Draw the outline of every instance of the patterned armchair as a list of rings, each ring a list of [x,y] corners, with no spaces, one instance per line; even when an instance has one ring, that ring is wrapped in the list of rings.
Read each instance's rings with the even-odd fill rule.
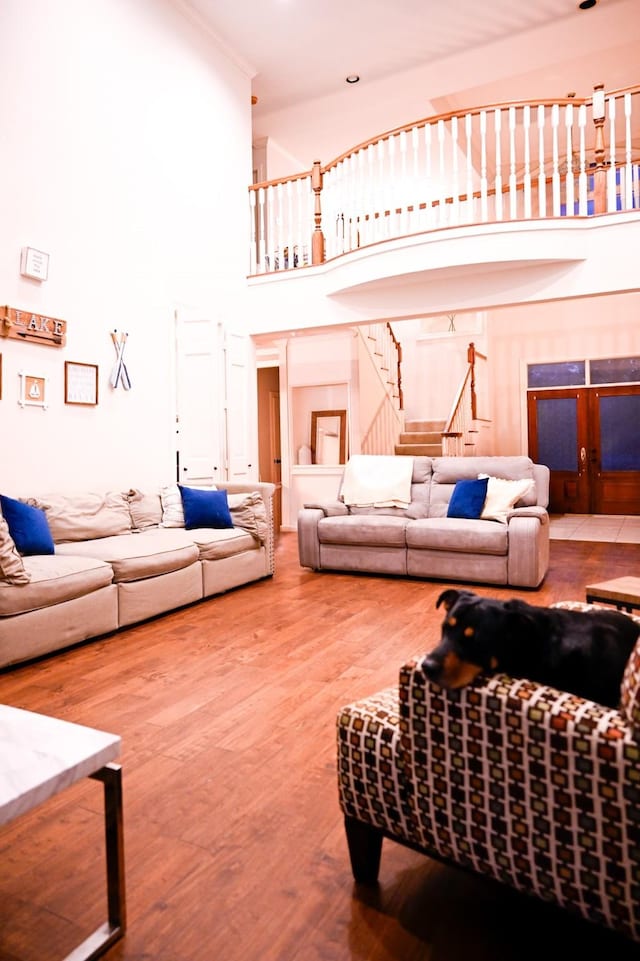
[[[640,640],[626,668],[619,711],[528,680],[497,675],[456,691],[446,691],[428,682],[419,668],[422,655],[401,667],[398,686],[342,708],[338,716],[338,780],[352,869],[356,881],[365,883],[377,880],[383,838],[390,838],[439,859],[492,877],[640,941]],[[558,605],[589,610],[594,606],[565,601]]]

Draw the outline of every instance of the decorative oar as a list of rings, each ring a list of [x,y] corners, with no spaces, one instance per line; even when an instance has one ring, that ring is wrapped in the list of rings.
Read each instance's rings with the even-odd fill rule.
[[[128,334],[123,332],[119,336],[116,329],[110,335],[116,351],[116,362],[112,371],[110,381],[111,386],[116,388],[121,381],[123,387],[127,390],[131,388],[131,383],[126,365],[124,362],[124,351],[128,336]]]

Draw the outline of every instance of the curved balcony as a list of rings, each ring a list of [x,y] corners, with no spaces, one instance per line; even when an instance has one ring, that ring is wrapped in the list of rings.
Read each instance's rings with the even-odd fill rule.
[[[340,259],[378,245],[457,227],[558,220],[565,226],[569,220],[640,210],[640,86],[607,92],[599,84],[589,99],[566,98],[553,101],[500,103],[423,119],[383,134],[357,146],[324,166],[318,160],[311,170],[291,177],[252,185],[249,189],[250,226],[249,277],[297,271]]]

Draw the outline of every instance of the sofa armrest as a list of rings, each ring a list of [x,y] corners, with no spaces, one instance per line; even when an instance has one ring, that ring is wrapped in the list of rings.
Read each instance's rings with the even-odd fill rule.
[[[549,524],[549,514],[545,508],[537,505],[528,506],[511,509],[507,514],[507,522],[514,517],[537,517],[541,524]]]
[[[273,574],[275,570],[275,538],[274,529],[273,496],[277,487],[271,482],[250,482],[221,481],[216,483],[216,487],[221,490],[226,490],[228,494],[247,493],[257,492],[261,495],[265,505],[267,517],[267,535],[264,545],[267,552],[269,573]]]
[[[316,509],[322,511],[324,516],[344,516],[349,514],[349,509],[342,501],[333,501],[335,502],[311,503],[305,503],[304,508]]]
[[[512,510],[508,517],[508,541],[507,578],[509,586],[528,587],[539,587],[549,567],[549,532],[550,528],[548,514],[543,508],[532,506]]]
[[[299,559],[301,566],[316,570],[320,569],[320,550],[318,530],[318,522],[326,516],[320,507],[305,507],[298,512],[297,532]]]

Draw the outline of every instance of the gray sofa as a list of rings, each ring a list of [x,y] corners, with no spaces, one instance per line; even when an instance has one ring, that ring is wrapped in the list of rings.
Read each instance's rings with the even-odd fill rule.
[[[549,564],[549,520],[548,513],[549,471],[546,466],[535,464],[527,456],[483,457],[413,457],[409,502],[407,507],[345,504],[340,491],[335,502],[308,504],[299,512],[297,529],[300,564],[315,570],[365,572],[535,588],[543,581]],[[475,480],[482,474],[505,481],[530,481],[528,489],[513,506],[491,519],[483,517],[472,519],[446,516],[457,481]]]
[[[55,547],[54,554],[19,556],[7,539],[7,526],[0,514],[0,523],[4,529],[4,563],[0,556],[0,668],[15,664],[118,629],[196,601],[274,574],[274,539],[272,509],[274,485],[263,483],[245,484],[220,483],[217,489],[226,489],[233,528],[187,530],[176,484],[148,494],[136,489],[100,493],[46,494],[19,499],[44,511]]]

